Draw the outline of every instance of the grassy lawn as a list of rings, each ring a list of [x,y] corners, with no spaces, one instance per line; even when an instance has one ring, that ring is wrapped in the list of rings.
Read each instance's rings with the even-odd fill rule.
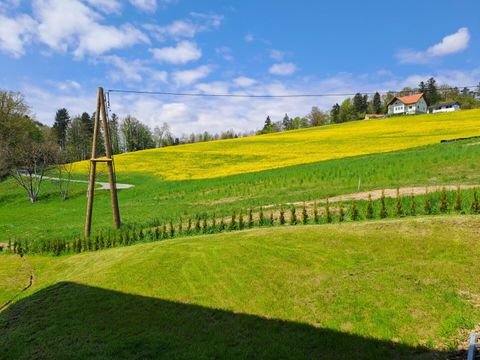
[[[23,261],[17,256],[12,256],[0,254],[0,308],[8,301],[14,297],[29,284],[30,270],[27,263]]]
[[[383,154],[375,154],[314,163],[212,179],[175,181],[165,181],[151,174],[123,173],[118,176],[118,182],[135,184],[134,188],[120,191],[119,196],[123,222],[145,224],[158,217],[161,221],[176,220],[181,216],[193,216],[207,213],[228,216],[234,209],[245,208],[325,198],[330,196],[374,189],[394,188],[398,186],[457,184],[480,184],[479,160],[480,156],[480,143],[475,140],[438,144]],[[33,205],[28,202],[26,195],[10,180],[0,183],[0,241],[19,239],[28,240],[69,237],[82,233],[86,202],[86,184],[73,184],[71,199],[62,201],[53,182],[45,181],[41,200]],[[112,225],[109,192],[98,191],[95,199],[94,229],[108,228]]]
[[[314,226],[272,228],[182,239],[62,257],[28,256],[35,270],[36,281],[32,290],[0,314],[0,346],[6,358],[58,357],[79,358],[238,358],[433,358],[458,345],[480,320],[478,275],[474,272],[480,260],[478,244],[478,216],[456,216]]]

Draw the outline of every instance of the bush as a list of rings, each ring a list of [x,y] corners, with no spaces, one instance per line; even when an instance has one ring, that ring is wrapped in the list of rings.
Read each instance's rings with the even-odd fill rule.
[[[351,218],[354,222],[355,221],[359,220],[359,213],[355,200],[353,200],[351,204],[350,213]]]
[[[410,197],[410,202],[409,211],[411,216],[416,216],[416,202],[414,193],[412,191],[411,199]]]
[[[296,225],[297,223],[296,210],[294,205],[293,204],[290,210],[291,215],[290,216],[290,225]]]
[[[302,210],[302,222],[305,226],[308,222],[308,214],[306,208],[305,202],[304,202]]]
[[[396,193],[396,197],[395,212],[397,217],[401,217],[403,214],[402,203],[400,195],[399,188],[397,187]]]
[[[319,222],[319,216],[318,212],[317,203],[318,202],[314,201],[313,214],[313,219],[316,224],[320,223]]]
[[[445,213],[448,211],[449,205],[447,192],[445,187],[443,187],[440,196],[440,204],[439,209],[441,213]]]
[[[382,191],[380,201],[380,210],[379,214],[381,219],[387,218],[388,214],[385,202],[385,194],[383,189]]]
[[[280,208],[280,212],[279,221],[280,225],[284,225],[286,223],[284,210],[281,206]]]
[[[371,194],[368,194],[368,198],[366,212],[366,218],[369,219],[373,219],[374,217],[373,202],[371,196]]]
[[[333,220],[332,214],[331,212],[328,198],[327,197],[325,208],[325,215],[326,221],[327,223],[331,223]]]
[[[458,212],[461,212],[462,210],[462,199],[461,190],[460,186],[457,186],[456,194],[455,199],[454,210]]]

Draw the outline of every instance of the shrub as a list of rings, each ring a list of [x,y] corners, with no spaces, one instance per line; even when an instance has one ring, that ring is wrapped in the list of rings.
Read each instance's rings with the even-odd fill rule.
[[[236,223],[236,216],[235,212],[233,212],[231,218],[231,220],[229,226],[229,230],[235,230],[237,226]]]
[[[274,225],[274,219],[273,210],[270,211],[269,225],[272,226]]]
[[[261,226],[265,225],[265,221],[264,216],[263,207],[260,207],[259,216],[259,226]]]
[[[207,219],[206,217],[203,218],[202,227],[202,231],[204,234],[208,232],[208,228]]]
[[[192,226],[192,220],[190,216],[187,223],[187,232],[190,233]]]
[[[201,229],[200,219],[201,218],[197,217],[195,223],[195,232],[198,233],[199,233]]]
[[[425,215],[429,215],[432,214],[433,209],[432,202],[430,196],[429,192],[428,194],[428,189],[426,189],[424,200],[424,206],[423,206]]]
[[[477,189],[475,188],[473,191],[473,198],[471,206],[471,212],[475,214],[479,213],[480,211],[480,206],[477,193]]]
[[[254,224],[253,221],[253,212],[252,208],[249,208],[248,215],[248,224],[247,222],[248,228],[252,228]]]
[[[239,230],[243,230],[244,228],[243,210],[244,209],[241,209],[239,215],[239,222],[238,224]]]
[[[169,232],[170,238],[173,238],[175,234],[175,229],[173,224],[171,220],[170,219],[169,226]]]

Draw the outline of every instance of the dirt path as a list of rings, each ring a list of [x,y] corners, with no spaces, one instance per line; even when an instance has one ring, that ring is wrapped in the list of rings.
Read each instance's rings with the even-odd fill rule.
[[[100,182],[96,181],[96,185],[97,184],[101,186],[95,189],[97,190],[110,190],[110,186],[108,182]],[[131,184],[127,184],[117,183],[116,186],[117,189],[126,189],[134,187],[135,186]],[[62,179],[55,177],[50,177],[44,176],[43,178],[48,180],[59,181],[67,181],[66,179]],[[71,182],[80,183],[84,183],[88,184],[88,181],[84,180],[73,180],[72,178]]]
[[[380,199],[383,191],[386,197],[391,198],[395,198],[397,193],[397,188],[389,188],[391,189],[375,190],[353,193],[330,197],[328,200],[331,203],[342,202],[346,202],[354,200],[368,200],[368,196],[371,195],[372,200]],[[455,191],[457,188],[464,189],[480,188],[480,185],[436,185],[438,186],[414,187],[403,187],[398,189],[400,196],[423,195],[427,192],[436,192],[440,191],[444,188],[448,191]],[[296,202],[292,203],[287,203],[284,205],[302,205],[303,207],[304,202]],[[327,198],[317,200],[317,204],[326,203]],[[305,202],[306,206],[310,206],[314,204],[313,200],[308,202]],[[279,206],[277,205],[270,205],[263,208],[269,208]]]

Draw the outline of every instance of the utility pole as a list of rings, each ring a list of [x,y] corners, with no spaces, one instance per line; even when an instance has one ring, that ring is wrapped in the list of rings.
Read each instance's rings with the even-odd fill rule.
[[[85,228],[85,237],[89,239],[91,232],[91,228],[93,209],[96,172],[96,167],[97,163],[102,162],[106,163],[108,172],[112,210],[115,229],[119,229],[121,225],[116,184],[116,178],[114,170],[114,161],[112,155],[107,116],[104,93],[103,88],[99,86],[98,90],[97,103],[94,122],[94,128],[92,144],[92,152],[90,162],[90,167],[89,182],[87,198],[87,210]],[[105,151],[105,156],[97,157],[97,139],[99,131],[100,119],[102,124],[104,137]]]

